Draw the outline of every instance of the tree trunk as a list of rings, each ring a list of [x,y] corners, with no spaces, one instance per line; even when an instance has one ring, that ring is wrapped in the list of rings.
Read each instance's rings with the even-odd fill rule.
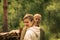
[[[8,10],[8,0],[3,0],[3,32],[7,32],[8,30],[8,21],[7,16],[8,12],[7,8]]]

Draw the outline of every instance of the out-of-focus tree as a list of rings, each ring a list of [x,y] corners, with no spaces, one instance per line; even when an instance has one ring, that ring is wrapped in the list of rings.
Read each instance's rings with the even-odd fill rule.
[[[60,29],[59,25],[60,27],[60,15],[59,17],[60,11],[59,13],[60,7],[60,2],[57,1],[59,0],[55,0],[49,3],[51,4],[47,6],[45,11],[48,12],[45,14],[49,14],[46,16],[48,16],[48,20],[50,27],[49,27],[51,32],[54,33],[60,32],[59,29],[60,31],[59,27]]]

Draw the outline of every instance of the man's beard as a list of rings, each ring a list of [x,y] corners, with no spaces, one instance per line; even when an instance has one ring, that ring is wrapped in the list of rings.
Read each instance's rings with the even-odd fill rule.
[[[39,25],[40,22],[37,22],[36,25],[36,26],[40,26]]]

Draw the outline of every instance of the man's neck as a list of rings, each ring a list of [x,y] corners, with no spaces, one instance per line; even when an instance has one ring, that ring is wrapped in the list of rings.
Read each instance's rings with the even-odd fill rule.
[[[34,26],[40,27],[39,26],[39,25],[34,24]]]

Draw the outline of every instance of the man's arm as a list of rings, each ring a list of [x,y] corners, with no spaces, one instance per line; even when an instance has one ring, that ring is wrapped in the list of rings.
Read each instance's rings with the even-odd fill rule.
[[[45,33],[41,28],[40,31],[40,40],[45,40]]]

